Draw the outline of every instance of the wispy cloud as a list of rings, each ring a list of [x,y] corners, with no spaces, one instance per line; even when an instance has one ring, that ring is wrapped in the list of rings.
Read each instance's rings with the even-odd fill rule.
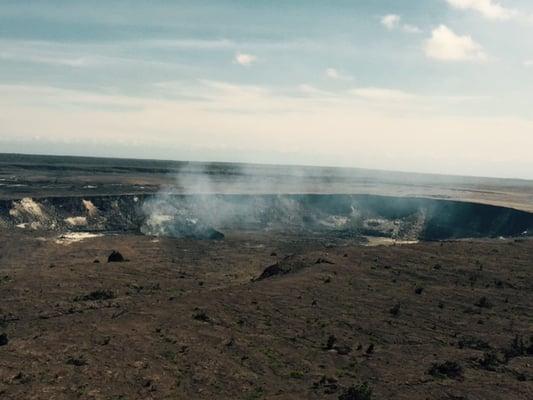
[[[409,24],[405,24],[402,26],[402,30],[408,33],[422,33],[422,30],[418,27],[414,25]]]
[[[386,27],[387,29],[392,30],[398,27],[400,23],[401,18],[399,15],[393,14],[389,14],[382,17],[381,20],[382,25]]]
[[[92,68],[131,65],[145,65],[167,67],[174,67],[178,64],[140,56],[132,56],[128,50],[136,46],[134,42],[129,43],[107,44],[68,43],[47,41],[5,40],[0,39],[0,60],[73,68]],[[129,56],[120,56],[126,52]]]
[[[256,63],[258,59],[257,58],[256,56],[250,54],[242,53],[237,53],[234,58],[234,62],[240,65],[245,67],[249,67]]]
[[[402,16],[395,14],[389,14],[381,17],[381,24],[387,29],[391,31],[393,30],[400,29],[407,33],[420,33],[423,31],[418,27],[411,24],[401,24]]]
[[[236,47],[240,44],[232,40],[222,38],[220,39],[205,39],[184,38],[180,39],[155,39],[140,41],[139,44],[146,47],[158,47],[182,49],[214,50],[219,49],[231,49]]]
[[[353,77],[347,74],[340,72],[336,69],[331,67],[326,69],[324,73],[326,77],[333,80],[352,81]]]
[[[400,101],[413,100],[419,97],[414,94],[394,89],[371,87],[366,88],[362,88],[352,89],[350,92],[355,95],[369,100],[386,101],[390,101],[395,102]]]
[[[70,67],[77,68],[87,67],[102,64],[103,59],[98,59],[94,57],[83,56],[75,58],[55,57],[51,55],[22,53],[18,52],[0,51],[0,59],[8,61],[18,61],[35,63]]]
[[[492,0],[446,0],[449,5],[457,9],[464,10],[471,10],[479,13],[484,17],[489,19],[506,20],[519,16],[521,14],[516,10],[505,7],[496,1]]]
[[[427,57],[442,61],[484,61],[488,58],[481,45],[474,41],[470,35],[459,35],[455,33],[445,25],[441,25],[432,31],[431,37],[424,42],[424,50]]]

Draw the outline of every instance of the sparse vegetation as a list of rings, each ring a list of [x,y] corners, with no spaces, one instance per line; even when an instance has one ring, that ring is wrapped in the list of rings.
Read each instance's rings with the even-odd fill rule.
[[[491,347],[487,342],[479,338],[471,336],[465,336],[459,340],[458,345],[461,349],[465,348],[477,350],[489,350]]]
[[[205,311],[201,310],[199,310],[193,314],[193,318],[198,321],[200,321],[206,323],[210,322],[211,320],[210,318]]]
[[[359,385],[349,387],[337,398],[340,400],[371,400],[373,392],[368,383],[364,383]]]
[[[108,290],[104,290],[100,289],[89,293],[89,294],[83,296],[79,296],[74,299],[76,301],[94,301],[107,300],[114,299],[115,295],[112,291]]]
[[[508,360],[517,357],[525,356],[529,356],[533,355],[533,335],[529,339],[529,344],[525,341],[523,337],[519,335],[516,335],[511,342],[508,347],[503,349],[503,353],[507,361]]]
[[[501,362],[495,352],[486,352],[483,356],[478,362],[481,368],[491,371],[496,371]]]
[[[242,399],[247,400],[258,400],[264,397],[265,393],[263,389],[261,388],[256,388],[251,391],[245,394],[244,398]]]
[[[292,379],[302,379],[304,377],[304,373],[300,371],[292,371],[289,373],[289,377]]]

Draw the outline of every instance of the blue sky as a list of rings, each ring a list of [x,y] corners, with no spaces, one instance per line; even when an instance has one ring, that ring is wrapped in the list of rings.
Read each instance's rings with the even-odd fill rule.
[[[425,172],[533,178],[533,112],[533,4],[529,1],[510,0],[236,1],[0,1],[0,151],[132,157],[352,166]]]

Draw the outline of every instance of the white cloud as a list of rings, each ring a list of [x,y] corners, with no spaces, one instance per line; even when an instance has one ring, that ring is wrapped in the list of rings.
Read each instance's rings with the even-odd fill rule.
[[[382,25],[384,25],[387,29],[392,30],[398,27],[400,23],[401,18],[399,15],[393,14],[389,14],[382,17],[381,20]]]
[[[421,33],[422,31],[419,27],[412,25],[408,24],[404,24],[402,27],[402,30],[408,33]]]
[[[533,67],[533,58],[532,60],[528,60],[524,61],[523,65],[526,67],[531,68],[529,67]]]
[[[479,13],[486,18],[493,19],[506,20],[518,16],[519,14],[516,10],[510,9],[503,6],[498,2],[491,0],[447,0],[448,4],[457,9],[464,10],[471,10]]]
[[[238,64],[243,66],[248,67],[252,65],[257,62],[257,57],[253,55],[249,54],[242,53],[238,53],[237,55],[236,53],[235,59],[234,61]]]
[[[327,68],[325,71],[325,76],[330,79],[335,80],[341,80],[350,81],[354,79],[351,76],[344,74],[338,71],[337,69],[333,68]]]
[[[471,36],[467,35],[461,36],[455,33],[444,25],[440,25],[439,27],[433,30],[431,38],[427,39],[424,44],[424,50],[427,57],[443,61],[483,61],[488,58],[481,45],[474,41]]]
[[[401,24],[401,16],[394,14],[389,14],[381,17],[381,24],[391,31],[396,29],[400,29],[407,33],[420,33],[421,29],[415,25],[407,24]]]

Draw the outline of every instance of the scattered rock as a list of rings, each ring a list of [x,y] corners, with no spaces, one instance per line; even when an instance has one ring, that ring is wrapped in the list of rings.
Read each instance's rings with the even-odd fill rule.
[[[483,308],[492,308],[493,306],[493,305],[486,297],[482,297],[474,304],[478,307]]]
[[[289,271],[285,270],[281,267],[279,263],[276,263],[266,268],[265,269],[262,273],[257,279],[258,280],[263,280],[274,276],[281,275],[288,273]]]
[[[282,260],[278,262],[267,267],[256,280],[259,281],[276,276],[279,276],[297,272],[305,268],[307,268],[310,266],[302,258],[296,257],[292,255],[288,255]]]
[[[399,315],[401,307],[401,305],[402,304],[398,303],[392,307],[389,311],[391,314],[392,315],[396,317]]]
[[[27,375],[22,372],[19,372],[19,373],[13,376],[10,380],[11,383],[14,384],[27,384],[31,382],[31,376]]]
[[[438,378],[462,379],[463,375],[463,368],[457,362],[447,361],[442,363],[433,363],[428,372],[431,375]]]
[[[326,344],[324,348],[326,350],[332,350],[337,340],[335,336],[334,335],[330,335],[327,340]]]
[[[8,344],[9,342],[9,341],[8,337],[6,333],[2,333],[1,335],[0,333],[0,346],[4,346]]]
[[[208,322],[212,321],[211,320],[205,311],[199,311],[194,314],[193,313],[193,318],[196,320],[207,323]]]
[[[115,298],[115,294],[111,291],[107,290],[96,290],[86,295],[77,297],[73,300],[78,301],[91,301],[108,300],[113,299]]]
[[[125,262],[125,260],[123,256],[120,252],[113,250],[111,254],[108,257],[108,263],[115,262]]]

